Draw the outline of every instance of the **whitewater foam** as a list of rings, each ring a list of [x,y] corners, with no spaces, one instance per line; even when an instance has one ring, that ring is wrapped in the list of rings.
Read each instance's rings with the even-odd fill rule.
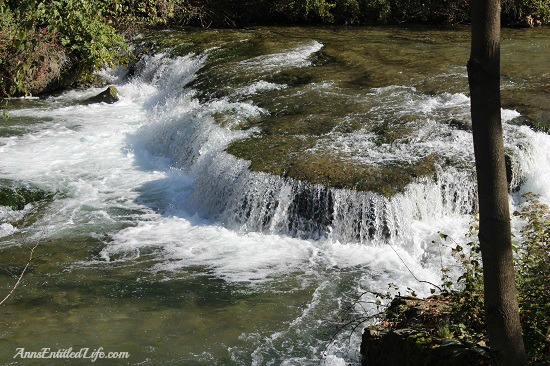
[[[240,62],[239,66],[255,70],[260,70],[263,72],[268,72],[279,69],[294,67],[306,67],[311,65],[311,61],[310,59],[311,55],[323,48],[323,44],[316,41],[312,41],[309,43],[300,45],[288,51],[279,53],[264,55]]]

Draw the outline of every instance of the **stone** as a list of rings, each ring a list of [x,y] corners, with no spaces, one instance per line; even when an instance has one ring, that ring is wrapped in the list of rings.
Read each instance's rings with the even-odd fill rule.
[[[434,297],[426,299],[420,299],[412,297],[396,297],[386,312],[387,321],[381,324],[368,327],[364,330],[361,345],[362,364],[370,366],[396,366],[400,365],[417,366],[460,366],[465,365],[482,366],[491,365],[490,351],[483,343],[474,344],[455,338],[447,338],[437,335],[437,329],[449,323],[451,312],[451,307],[448,301],[441,297]]]
[[[534,27],[534,18],[530,15],[528,15],[524,17],[523,21],[523,25],[527,27]]]
[[[93,97],[89,98],[85,100],[85,104],[105,103],[110,104],[117,102],[119,100],[118,93],[118,92],[115,86],[109,86],[106,90]]]

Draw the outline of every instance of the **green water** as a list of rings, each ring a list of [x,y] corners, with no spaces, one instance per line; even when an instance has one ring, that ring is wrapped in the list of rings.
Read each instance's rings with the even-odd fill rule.
[[[228,349],[241,348],[243,352],[261,344],[273,331],[286,331],[288,322],[298,315],[311,299],[312,287],[299,288],[298,280],[290,275],[262,288],[251,290],[245,285],[233,284],[206,274],[207,268],[188,268],[174,275],[151,275],[150,266],[155,262],[154,253],[143,255],[137,260],[118,265],[90,264],[83,266],[77,263],[95,257],[102,243],[88,238],[76,238],[73,233],[71,241],[50,239],[41,242],[35,253],[35,258],[21,284],[3,307],[0,358],[3,364],[11,364],[17,348],[24,347],[35,352],[46,346],[54,350],[71,347],[75,349],[103,347],[107,351],[127,351],[132,356],[127,360],[98,360],[95,364],[176,365],[237,365],[250,363],[250,354],[237,355],[237,360],[229,358]],[[16,275],[20,272],[28,257],[28,246],[3,248],[0,285],[4,291],[14,285]],[[13,360],[13,364],[91,364],[89,360],[59,360],[48,363],[43,360]]]

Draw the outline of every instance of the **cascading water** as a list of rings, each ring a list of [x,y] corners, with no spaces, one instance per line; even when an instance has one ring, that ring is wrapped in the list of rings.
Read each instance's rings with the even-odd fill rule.
[[[234,365],[311,364],[340,365],[357,362],[358,333],[341,333],[329,344],[342,311],[363,291],[382,291],[392,282],[427,294],[429,288],[418,284],[416,278],[438,283],[442,267],[453,266],[449,248],[434,242],[442,231],[460,242],[470,222],[476,199],[470,134],[468,127],[469,97],[459,92],[425,92],[413,86],[372,87],[355,94],[333,81],[287,76],[287,68],[313,72],[320,51],[336,36],[329,34],[324,41],[301,37],[279,50],[268,41],[265,54],[237,57],[234,63],[225,63],[223,56],[234,48],[253,46],[255,41],[239,35],[228,49],[216,41],[204,47],[205,52],[177,56],[173,50],[140,59],[132,78],[106,73],[117,84],[121,99],[113,105],[85,105],[80,102],[100,90],[73,91],[43,100],[14,102],[9,135],[0,134],[1,171],[5,179],[31,184],[55,195],[43,208],[30,204],[23,210],[0,207],[0,246],[10,249],[35,241],[46,240],[42,246],[50,257],[29,276],[29,286],[9,311],[17,324],[3,334],[8,350],[23,346],[32,322],[16,312],[36,302],[43,304],[43,315],[33,313],[29,319],[41,319],[48,330],[40,331],[35,344],[47,347],[52,331],[62,347],[117,345],[133,354],[132,364],[181,363]],[[339,154],[358,164],[401,167],[434,155],[438,157],[433,175],[416,178],[401,191],[389,196],[379,193],[333,188],[249,169],[252,164],[225,151],[233,142],[265,133],[255,124],[246,129],[248,121],[260,121],[274,114],[269,102],[255,103],[257,95],[272,95],[270,102],[279,106],[282,100],[329,96],[359,108],[346,114],[341,122],[368,121],[351,132],[337,128],[319,135],[303,154]],[[521,192],[534,191],[550,202],[550,139],[547,134],[509,123],[520,114],[506,108],[503,112],[507,153],[511,156],[512,186],[521,188],[510,196],[514,206]],[[371,125],[385,126],[391,120],[408,132],[388,142],[379,140]],[[204,92],[204,76],[213,70],[221,74],[214,91]],[[434,79],[465,77],[452,66],[449,74],[438,74]],[[25,227],[17,223],[32,210],[40,211]],[[67,318],[56,317],[58,307],[67,310]],[[277,72],[288,82],[272,80]]]
[[[257,172],[249,171],[247,162],[231,156],[224,151],[231,141],[245,137],[255,131],[232,131],[216,125],[211,115],[228,111],[246,118],[261,116],[265,111],[248,103],[220,100],[204,103],[197,103],[191,90],[180,94],[190,77],[183,78],[177,73],[165,75],[167,69],[180,68],[188,62],[201,63],[204,56],[196,58],[187,56],[169,61],[157,56],[146,61],[143,73],[156,85],[164,87],[161,97],[147,118],[155,122],[144,127],[133,136],[135,148],[146,153],[171,159],[170,165],[188,173],[194,182],[187,198],[174,203],[235,230],[274,233],[309,239],[328,238],[345,242],[370,242],[374,243],[412,237],[411,224],[418,220],[427,221],[446,216],[472,214],[475,210],[475,185],[471,168],[474,159],[471,153],[463,154],[471,146],[470,135],[460,130],[460,138],[454,146],[409,143],[405,147],[414,159],[414,150],[437,149],[469,169],[460,170],[452,166],[438,167],[435,179],[420,179],[395,197],[387,198],[380,194],[331,188]],[[428,110],[449,108],[449,104],[464,115],[470,106],[465,96],[428,98],[420,94],[419,100],[408,100],[409,109],[421,108]],[[372,159],[378,155],[390,160],[392,151],[379,151],[367,148],[361,152]],[[346,144],[363,143],[360,134]],[[401,149],[394,152],[396,160],[404,153]],[[292,61],[297,58],[296,51],[291,51]],[[158,71],[150,77],[150,68]],[[434,130],[420,133],[434,134]],[[402,88],[391,88],[400,92]],[[166,66],[170,61],[175,65]]]

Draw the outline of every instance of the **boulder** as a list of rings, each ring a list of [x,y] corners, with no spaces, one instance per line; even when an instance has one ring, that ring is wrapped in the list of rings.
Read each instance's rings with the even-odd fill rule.
[[[465,365],[474,366],[492,366],[488,347],[481,344],[469,344],[456,339],[446,338],[435,340],[428,333],[410,328],[392,330],[380,330],[366,329],[363,334],[361,346],[362,364],[366,366],[399,366],[403,365],[414,366],[461,366]]]
[[[529,28],[540,27],[544,24],[543,23],[542,21],[534,17],[532,16],[534,15],[529,14],[522,18],[516,25],[517,26],[525,28]]]
[[[27,204],[45,200],[53,197],[53,194],[42,190],[36,187],[15,182],[11,182],[7,180],[0,180],[0,206],[7,206],[14,210],[22,210]]]
[[[366,328],[363,334],[361,345],[362,364],[370,366],[398,366],[402,365],[415,366],[461,366],[465,365],[476,366],[487,366],[491,365],[490,351],[482,342],[478,343],[467,342],[440,331],[449,324],[451,313],[451,306],[446,299],[439,297],[420,299],[409,297],[396,297],[386,312],[386,319],[383,323]]]
[[[115,86],[109,86],[106,90],[93,97],[89,98],[85,100],[85,104],[104,103],[112,104],[113,103],[117,102],[119,100],[118,93],[118,92]]]

